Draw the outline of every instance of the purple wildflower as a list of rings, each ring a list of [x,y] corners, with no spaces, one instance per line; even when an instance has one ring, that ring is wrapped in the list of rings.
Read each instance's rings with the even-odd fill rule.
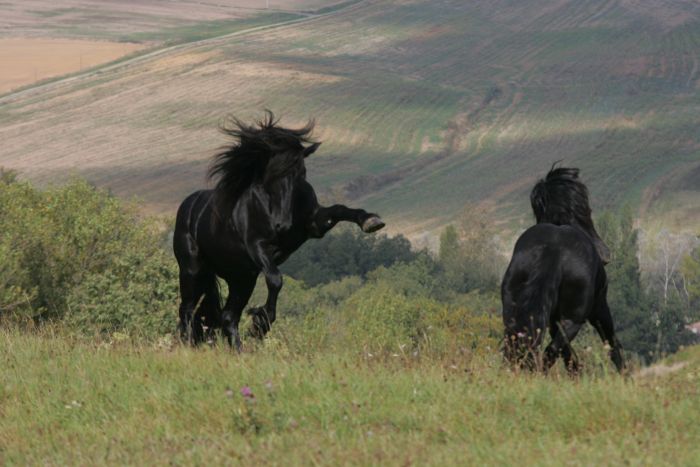
[[[240,390],[241,395],[246,399],[254,399],[255,397],[250,387],[248,386],[243,386]]]

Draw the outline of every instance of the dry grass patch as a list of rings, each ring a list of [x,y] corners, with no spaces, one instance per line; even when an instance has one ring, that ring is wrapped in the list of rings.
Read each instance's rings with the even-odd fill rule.
[[[65,39],[19,38],[5,38],[0,40],[0,93],[5,93],[17,88],[50,78],[79,71],[109,62],[144,48],[144,44],[122,43]]]

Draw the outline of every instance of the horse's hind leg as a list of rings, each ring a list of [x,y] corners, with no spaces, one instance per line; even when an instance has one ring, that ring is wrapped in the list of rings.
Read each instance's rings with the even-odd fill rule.
[[[558,356],[562,356],[569,372],[574,373],[578,372],[579,368],[578,360],[570,344],[579,331],[582,325],[569,320],[561,320],[550,325],[550,332],[552,340],[545,350],[544,362],[545,370],[549,369],[555,363]]]
[[[203,324],[205,328],[202,333],[202,340],[214,341],[216,330],[221,328],[221,306],[218,286],[216,276],[212,274],[203,281],[206,286],[203,298],[199,307],[195,312],[195,319],[198,325]]]
[[[201,341],[203,331],[201,322],[194,319],[195,310],[205,292],[205,287],[200,277],[181,273],[180,276],[180,284],[181,302],[179,312],[180,319],[178,328],[182,339],[187,342],[194,345]]]
[[[615,334],[613,322],[605,294],[603,293],[596,307],[595,311],[588,320],[596,330],[605,344],[611,347],[609,353],[611,359],[619,372],[623,372],[625,365],[622,351],[622,347]]]

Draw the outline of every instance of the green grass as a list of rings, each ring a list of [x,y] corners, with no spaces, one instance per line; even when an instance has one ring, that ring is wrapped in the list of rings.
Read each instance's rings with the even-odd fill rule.
[[[547,377],[512,373],[501,368],[498,356],[482,348],[478,355],[464,354],[445,359],[405,356],[370,357],[350,349],[335,352],[295,349],[274,338],[237,356],[222,347],[191,349],[168,343],[133,342],[119,339],[100,343],[45,332],[38,335],[4,331],[0,332],[0,462],[9,465],[42,464],[186,464],[259,463],[277,465],[340,464],[353,465],[463,465],[467,464],[570,465],[630,464],[637,465],[694,465],[700,462],[700,426],[696,420],[699,412],[700,348],[693,348],[674,356],[674,362],[687,362],[685,367],[666,376],[623,378],[603,370],[572,379],[557,372]],[[240,390],[248,386],[255,398],[245,398]]]

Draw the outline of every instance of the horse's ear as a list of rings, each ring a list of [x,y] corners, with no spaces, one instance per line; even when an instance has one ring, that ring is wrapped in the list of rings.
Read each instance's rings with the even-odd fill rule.
[[[322,143],[318,142],[307,147],[303,149],[304,158],[305,158],[314,153]]]

